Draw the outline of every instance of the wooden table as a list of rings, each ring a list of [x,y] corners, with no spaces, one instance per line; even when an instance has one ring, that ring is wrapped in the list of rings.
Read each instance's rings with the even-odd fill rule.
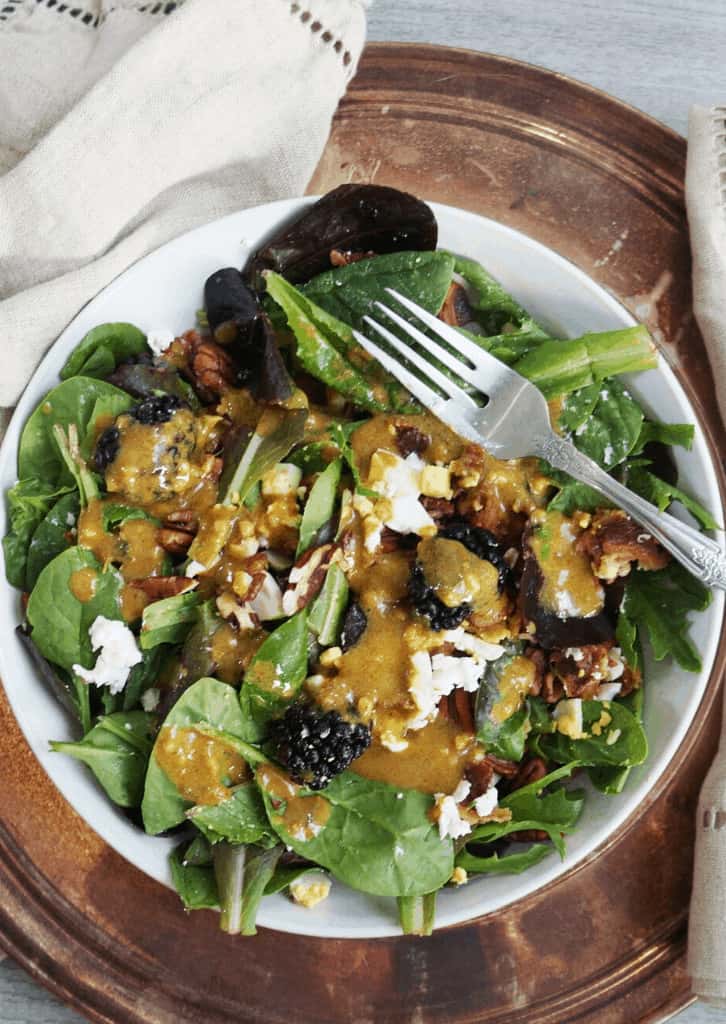
[[[410,0],[378,0],[369,13],[369,37],[374,40],[400,40],[438,43],[507,55],[564,73],[606,90],[654,116],[685,135],[688,109],[694,103],[725,102],[726,90],[723,56],[726,51],[726,3],[722,0],[564,0],[547,0],[543,4],[525,0]],[[14,963],[0,963],[0,1024],[70,1024],[82,1019],[34,983]],[[698,1004],[678,1015],[678,1024],[712,1024],[726,1021],[726,1013]]]

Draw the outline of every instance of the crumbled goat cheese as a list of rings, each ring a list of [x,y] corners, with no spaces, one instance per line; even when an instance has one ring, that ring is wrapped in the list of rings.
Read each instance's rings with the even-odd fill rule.
[[[467,779],[462,779],[457,785],[457,786],[451,795],[457,804],[463,802],[469,794],[471,790],[471,784]]]
[[[481,819],[490,816],[498,805],[498,792],[496,787],[493,783],[485,792],[474,801],[474,809],[476,813]]]
[[[587,735],[583,731],[582,699],[578,698],[561,699],[554,709],[553,716],[557,731],[574,740],[583,738]]]
[[[504,652],[504,647],[481,639],[464,630],[462,626],[444,633],[444,641],[452,643],[457,651],[471,655],[477,662],[485,662],[497,660]]]
[[[165,329],[152,329],[147,332],[147,344],[155,356],[159,356],[171,345],[174,340],[175,336],[171,330]]]
[[[197,561],[191,559],[185,571],[185,576],[188,578],[193,578],[206,571],[208,567]]]
[[[396,532],[404,534],[412,533],[420,535],[435,530],[435,522],[420,502],[416,496],[401,496],[390,499],[391,513],[383,522],[385,526]]]
[[[328,897],[331,889],[331,880],[322,874],[309,873],[292,881],[289,887],[291,895],[295,903],[310,909]]]
[[[302,471],[298,466],[288,463],[279,463],[262,476],[261,485],[261,492],[264,497],[281,497],[289,494],[296,493],[302,478]]]
[[[371,457],[369,473],[369,483],[380,495],[391,499],[399,497],[410,497],[417,498],[420,493],[421,474],[426,465],[417,454],[411,453],[405,459],[385,449],[378,449]]]
[[[609,732],[606,738],[606,745],[611,746],[616,744],[621,735],[621,729],[616,729]]]
[[[101,686],[108,686],[112,695],[121,692],[126,684],[131,668],[143,660],[143,656],[138,647],[133,633],[122,621],[110,620],[103,616],[98,616],[90,626],[89,633],[92,649],[96,651],[100,650],[94,668],[89,670],[78,664],[73,664],[73,671],[86,682]]]
[[[622,688],[622,685],[618,683],[606,683],[600,685],[597,692],[594,696],[594,699],[602,701],[611,701],[619,694]]]
[[[565,649],[564,653],[565,657],[570,658],[577,662],[582,661],[584,657],[584,652],[582,648],[574,647],[570,647]]]
[[[607,465],[609,465],[612,463],[614,456],[614,450],[611,444],[607,444],[604,448],[603,453],[604,460]]]
[[[421,493],[429,497],[436,498],[450,499],[453,493],[451,488],[450,473],[448,468],[444,466],[426,465],[422,471],[420,481]]]
[[[160,689],[155,687],[150,687],[141,694],[141,704],[144,711],[151,712],[157,708],[160,700]]]
[[[264,581],[260,589],[252,600],[246,603],[249,610],[255,614],[261,622],[277,619],[283,616],[282,593],[280,586],[272,575],[266,572]]]
[[[76,522],[76,517],[72,512],[68,512],[66,516],[66,525],[70,527],[75,526]]]
[[[484,665],[470,657],[457,658],[437,653],[433,658],[425,651],[417,651],[411,657],[411,672],[409,680],[409,691],[419,713],[408,724],[409,728],[416,730],[424,727],[436,711],[440,699],[449,694],[458,686],[469,692],[476,692]]]
[[[441,840],[448,837],[457,838],[469,834],[472,826],[460,816],[459,809],[453,796],[437,793],[435,797],[438,814],[438,825],[439,833]]]

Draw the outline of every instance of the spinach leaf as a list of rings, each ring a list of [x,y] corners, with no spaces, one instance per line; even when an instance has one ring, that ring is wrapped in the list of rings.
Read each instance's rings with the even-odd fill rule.
[[[107,532],[112,532],[125,522],[130,520],[139,519],[147,519],[160,525],[160,521],[141,508],[136,508],[120,504],[111,503],[113,504],[105,504],[102,510],[102,515],[103,529]]]
[[[703,610],[710,604],[712,597],[710,591],[677,562],[673,561],[663,569],[649,572],[636,569],[627,579],[622,609],[628,620],[648,635],[655,660],[659,661],[669,655],[685,670],[696,672],[701,668],[701,656],[688,635],[688,617],[690,612]]]
[[[248,844],[255,843],[266,847],[278,843],[277,837],[270,827],[260,792],[254,782],[248,782],[236,788],[231,797],[217,805],[196,805],[187,812],[187,816],[212,845],[222,840],[226,840],[233,844]]]
[[[129,395],[105,382],[86,377],[73,377],[53,389],[41,402],[28,419],[21,435],[18,453],[18,478],[34,477],[51,485],[67,485],[73,479],[60,453],[53,431],[56,424],[67,430],[74,424],[81,442],[92,432],[93,424],[100,414],[116,416],[130,407],[133,401]]]
[[[297,695],[307,675],[308,661],[308,620],[307,609],[303,609],[269,634],[254,656],[247,670],[240,693],[240,702],[244,719],[241,737],[252,744],[264,737],[268,722],[282,711]]]
[[[397,901],[400,923],[403,934],[410,935],[428,936],[432,934],[434,925],[437,891],[422,895],[415,895],[398,897]]]
[[[501,721],[492,717],[493,710],[502,699],[501,685],[504,679],[512,669],[516,669],[515,659],[520,658],[519,647],[515,647],[495,661],[488,663],[477,692],[475,714],[478,739],[492,755],[517,762],[523,758],[527,736],[531,729],[527,704],[522,697],[521,706]]]
[[[183,642],[192,624],[196,621],[201,598],[195,590],[190,590],[171,597],[156,601],[146,606],[143,611],[141,632],[139,642],[142,650],[148,650],[162,644]]]
[[[642,726],[631,712],[620,702],[582,701],[583,731],[588,734],[586,738],[574,740],[557,731],[543,736],[538,741],[540,750],[547,759],[559,764],[577,761],[585,765],[606,765],[620,767],[628,767],[640,764],[645,760],[648,750],[647,740]],[[600,719],[605,711],[611,719],[598,735],[592,734],[592,728]]]
[[[619,381],[613,379],[606,382],[599,392],[598,400],[592,411],[576,430],[573,440],[577,448],[607,470],[621,463],[631,452],[637,443],[640,435],[644,417],[642,410]]]
[[[40,523],[33,534],[28,550],[25,587],[28,591],[32,590],[43,568],[59,554],[71,545],[71,531],[76,524],[80,508],[78,495],[74,491],[60,498]]]
[[[475,260],[459,256],[454,256],[454,272],[460,275],[475,292],[468,297],[476,318],[487,336],[499,335],[506,329],[512,333],[525,332],[534,339],[543,339],[548,337],[542,328],[534,321],[530,315],[489,273],[482,265]]]
[[[318,476],[309,493],[305,506],[300,527],[296,558],[303,554],[313,543],[320,530],[332,519],[342,467],[342,459],[338,458],[329,464],[325,470]]]
[[[138,807],[141,801],[147,764],[152,745],[151,734],[153,716],[142,711],[117,712],[99,719],[98,723],[78,742],[50,742],[51,750],[67,754],[86,764],[112,801],[123,807]]]
[[[683,505],[694,517],[703,529],[710,530],[718,530],[722,528],[705,507],[674,485],[664,481],[641,465],[628,467],[627,482],[629,489],[649,501],[663,511],[675,501]]]
[[[534,843],[525,851],[499,853],[495,852],[485,856],[478,856],[469,852],[465,846],[456,857],[456,866],[464,869],[470,874],[519,874],[538,863],[552,853],[552,846],[545,843]]]
[[[669,446],[681,446],[687,450],[691,449],[696,429],[690,424],[669,424],[653,421],[644,420],[641,429],[638,440],[632,452],[633,455],[641,454],[647,444],[655,442]]]
[[[290,450],[303,439],[308,412],[306,407],[289,409],[271,408],[265,410],[260,418],[255,431],[251,436],[241,435],[239,447],[225,454],[225,467],[219,482],[219,500],[226,505],[237,505],[245,501],[254,487],[266,472],[286,457]]]
[[[404,388],[374,360],[370,359],[356,343],[351,328],[308,299],[303,293],[274,272],[268,271],[265,275],[267,292],[284,310],[289,326],[297,340],[297,356],[308,373],[332,387],[359,407],[379,412],[392,411],[416,411],[417,407]]]
[[[272,895],[281,892],[289,887],[291,883],[306,874],[312,872],[324,874],[319,866],[313,863],[303,862],[305,863],[283,864],[278,864],[272,877],[265,888],[265,895]]]
[[[255,935],[256,931],[255,923],[258,909],[266,888],[272,878],[283,848],[279,845],[266,849],[254,846],[234,846],[224,842],[213,848],[214,865],[221,910],[220,928],[229,934]]]
[[[186,860],[184,852],[185,843],[173,850],[169,857],[169,862],[174,886],[186,910],[210,909],[219,910],[219,898],[214,870],[211,866],[198,865]]]
[[[298,831],[288,832],[261,780],[263,773],[257,774],[271,824],[286,845],[300,855],[321,865],[352,888],[377,895],[393,897],[423,895],[439,888],[447,882],[453,870],[453,845],[450,839],[440,839],[437,828],[427,815],[434,801],[429,795],[413,790],[403,790],[385,783],[366,779],[347,771],[333,779],[319,796],[330,804],[330,815],[318,834],[302,839]]]
[[[119,596],[123,581],[119,573],[114,568],[104,569],[88,549],[76,546],[67,549],[53,559],[41,572],[28,602],[27,617],[32,629],[32,638],[42,655],[71,673],[74,663],[90,669],[96,661],[91,647],[89,629],[95,618],[102,615],[110,619],[121,619]],[[71,577],[82,570],[89,570],[96,573],[94,595],[87,601],[80,601],[71,591]]]
[[[338,320],[358,330],[365,330],[364,316],[380,316],[375,302],[392,303],[386,288],[393,288],[434,315],[438,313],[446,297],[452,278],[455,260],[452,255],[441,250],[426,251],[403,251],[384,254],[321,273],[299,289],[306,298]],[[396,310],[408,320],[415,320],[407,311]]]
[[[104,378],[110,374],[118,364],[144,351],[149,351],[144,333],[130,323],[107,323],[98,326],[90,330],[77,345],[60,371],[61,381],[81,374],[88,378]]]
[[[601,387],[599,383],[592,383],[569,394],[564,397],[561,410],[558,419],[558,425],[561,431],[566,434],[575,434],[578,429],[584,425],[592,414],[600,399],[600,393]]]
[[[344,613],[348,602],[349,588],[344,572],[337,564],[333,563],[328,569],[322,589],[310,606],[308,621],[308,627],[316,635],[320,646],[331,646],[338,642]]]
[[[180,728],[192,727],[200,723],[209,723],[214,729],[227,732],[236,737],[242,738],[243,722],[236,691],[233,687],[212,678],[204,678],[197,681],[182,694],[165,719],[162,730],[172,726]],[[147,772],[142,807],[142,816],[147,833],[158,834],[184,821],[186,813],[195,804],[181,795],[173,781],[165,774],[152,750]]]
[[[29,477],[19,481],[8,491],[7,498],[10,529],[3,539],[3,547],[6,576],[10,584],[24,590],[31,589],[26,586],[26,577],[28,550],[35,531],[58,499],[71,491],[71,485],[56,487],[34,477]]]
[[[624,788],[631,771],[630,767],[591,766],[586,770],[594,786],[599,790],[609,795],[616,795],[622,792]],[[644,690],[642,683],[640,687],[632,692],[625,698],[616,698],[616,702],[627,708],[642,726],[643,722]]]
[[[15,630],[16,635],[28,653],[38,674],[47,688],[71,716],[83,723],[82,731],[87,731],[90,727],[90,706],[87,687],[83,688],[84,706],[79,705],[76,689],[68,674],[57,666],[52,665],[47,659],[42,656],[33,642],[29,631],[25,625],[18,625]]]

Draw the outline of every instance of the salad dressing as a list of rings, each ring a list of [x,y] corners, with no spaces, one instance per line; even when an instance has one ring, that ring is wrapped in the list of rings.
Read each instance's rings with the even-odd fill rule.
[[[536,673],[535,663],[530,659],[519,655],[514,657],[504,670],[499,679],[499,697],[492,707],[490,713],[490,717],[495,723],[501,724],[519,710],[531,689]]]
[[[452,792],[460,780],[478,745],[474,736],[452,720],[438,717],[421,730],[408,731],[405,738],[408,745],[401,751],[391,751],[374,739],[367,751],[353,763],[351,770],[364,777],[404,788],[413,788],[427,793]]]
[[[96,570],[90,567],[85,567],[72,573],[69,580],[69,588],[74,597],[80,602],[85,603],[91,600],[95,594],[96,590],[98,575]]]
[[[103,516],[106,508],[117,503],[109,500],[94,499],[81,511],[78,522],[78,543],[91,551],[101,564],[118,563],[124,580],[143,579],[162,574],[166,553],[158,542],[158,526],[155,521],[145,518],[126,519],[115,532],[107,532],[104,527]]]
[[[246,780],[250,775],[244,758],[219,738],[203,735],[192,727],[167,726],[162,727],[154,748],[154,755],[160,767],[185,799],[200,805],[217,805],[232,796],[232,788]]]
[[[280,827],[296,840],[305,841],[314,838],[324,828],[331,814],[332,804],[322,796],[300,795],[302,787],[294,783],[281,769],[270,763],[265,763],[256,770],[256,781],[269,796],[273,811],[271,818],[273,826]]]
[[[566,517],[559,512],[548,512],[544,522],[531,536],[529,544],[536,557],[544,579],[539,598],[543,606],[562,618],[575,617],[585,618],[596,614],[603,609],[605,592],[593,572],[589,558],[575,547],[580,530],[575,521]]]

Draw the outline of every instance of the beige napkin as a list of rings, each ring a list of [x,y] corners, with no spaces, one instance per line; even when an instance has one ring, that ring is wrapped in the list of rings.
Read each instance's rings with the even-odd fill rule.
[[[693,257],[694,310],[707,347],[715,379],[722,416],[726,417],[726,106],[707,109],[695,107],[690,114],[686,186],[686,196]],[[697,811],[694,878],[689,927],[688,966],[695,994],[708,1002],[726,1008],[726,714],[720,748],[702,788]]]
[[[180,233],[222,215],[257,203],[303,193],[326,141],[335,108],[355,70],[365,36],[365,0],[184,0],[180,3],[85,0],[82,9],[52,0],[4,0],[0,5],[0,335],[3,353],[0,406],[14,404],[43,352],[84,304],[133,261]]]

